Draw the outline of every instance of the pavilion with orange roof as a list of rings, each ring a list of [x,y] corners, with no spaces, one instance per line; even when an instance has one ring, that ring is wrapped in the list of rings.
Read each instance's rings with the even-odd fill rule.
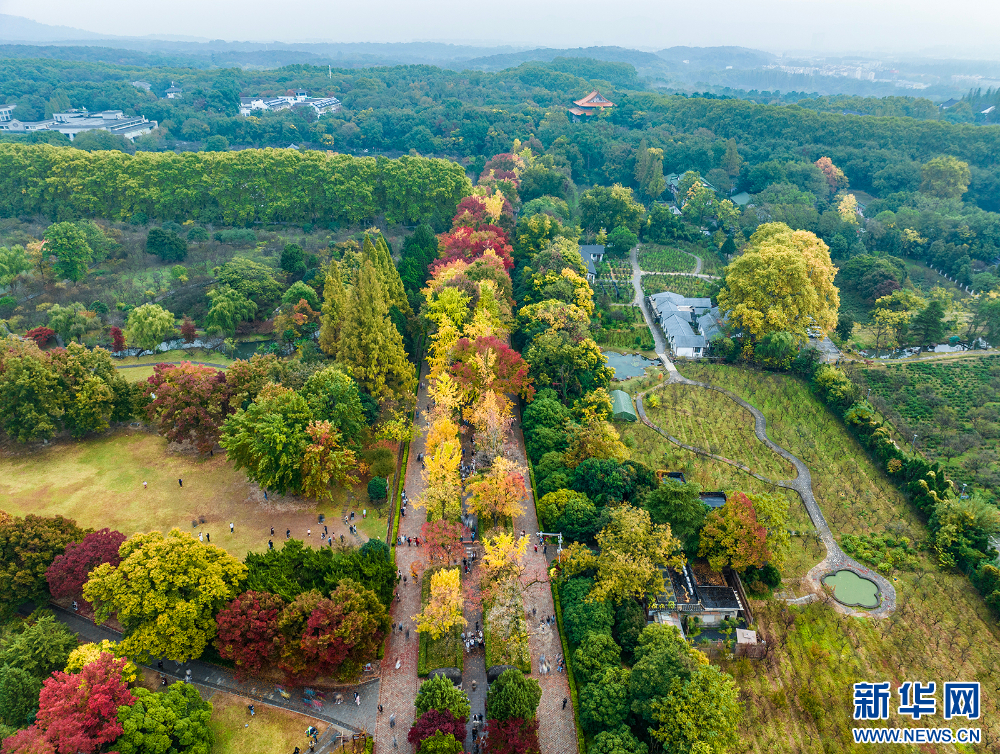
[[[574,107],[569,108],[568,111],[573,122],[579,122],[582,117],[592,116],[600,112],[602,109],[614,107],[614,104],[601,95],[599,91],[594,90],[583,98],[574,102]]]

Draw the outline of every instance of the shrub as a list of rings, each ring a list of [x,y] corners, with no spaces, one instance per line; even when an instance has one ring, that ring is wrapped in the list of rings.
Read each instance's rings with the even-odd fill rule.
[[[367,488],[369,499],[374,502],[386,500],[388,495],[388,486],[385,477],[375,477],[368,482]]]
[[[9,316],[17,306],[17,300],[14,296],[6,295],[0,298],[0,315]]]
[[[188,240],[192,242],[201,242],[208,241],[210,237],[208,231],[204,228],[200,226],[194,226],[188,231],[187,236]]]
[[[487,699],[487,719],[504,721],[515,718],[526,719],[534,719],[541,696],[541,690],[537,680],[526,677],[520,670],[508,669],[502,673],[490,687]]]
[[[254,231],[247,229],[229,229],[216,232],[214,235],[215,240],[221,243],[233,246],[242,247],[250,247],[256,245],[258,239]]]
[[[25,337],[35,341],[38,346],[43,346],[57,335],[53,329],[44,326],[40,326],[25,332]]]
[[[158,256],[163,262],[180,262],[186,257],[187,249],[187,242],[173,231],[162,228],[154,228],[149,231],[146,241],[146,252]]]

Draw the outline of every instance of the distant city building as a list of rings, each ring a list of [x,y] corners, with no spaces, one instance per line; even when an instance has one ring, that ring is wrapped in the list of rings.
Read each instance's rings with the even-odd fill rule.
[[[305,90],[297,90],[292,93],[282,96],[265,98],[261,96],[251,97],[241,97],[240,106],[240,115],[249,116],[257,112],[275,112],[292,108],[311,108],[319,118],[324,114],[338,112],[342,106],[340,101],[335,97],[314,98],[309,96]]]
[[[141,116],[125,116],[121,110],[109,110],[91,114],[85,110],[76,110],[53,114],[52,118],[41,121],[21,121],[12,117],[13,104],[0,107],[0,131],[8,133],[25,133],[48,130],[55,131],[65,134],[72,140],[80,133],[88,131],[101,130],[133,140],[137,137],[151,132],[158,124]]]
[[[165,91],[166,98],[171,99],[178,99],[182,97],[183,92],[182,88],[178,87],[172,80],[170,87]]]
[[[574,102],[574,107],[569,108],[568,111],[573,122],[580,122],[581,117],[586,118],[594,115],[600,112],[605,108],[611,108],[615,105],[605,98],[596,89],[583,98]]]

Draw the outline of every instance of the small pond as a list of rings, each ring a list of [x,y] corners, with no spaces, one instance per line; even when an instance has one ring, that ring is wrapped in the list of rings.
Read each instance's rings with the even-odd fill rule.
[[[258,341],[252,341],[238,342],[234,351],[233,358],[247,360],[257,352],[259,348],[268,346],[276,341],[272,340],[260,340]]]
[[[834,598],[843,605],[867,608],[876,608],[879,603],[878,587],[874,582],[857,574],[853,571],[844,569],[824,577],[823,583],[834,588]]]
[[[660,361],[651,360],[636,354],[622,354],[615,352],[604,352],[609,366],[614,370],[616,380],[622,380],[643,375],[647,367],[660,365]]]

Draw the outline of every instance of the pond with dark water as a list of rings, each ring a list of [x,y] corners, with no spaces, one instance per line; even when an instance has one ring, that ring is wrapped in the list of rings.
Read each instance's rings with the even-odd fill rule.
[[[637,354],[623,354],[609,351],[603,352],[609,365],[615,371],[615,380],[622,380],[643,375],[648,367],[660,365],[659,361],[649,359]]]

